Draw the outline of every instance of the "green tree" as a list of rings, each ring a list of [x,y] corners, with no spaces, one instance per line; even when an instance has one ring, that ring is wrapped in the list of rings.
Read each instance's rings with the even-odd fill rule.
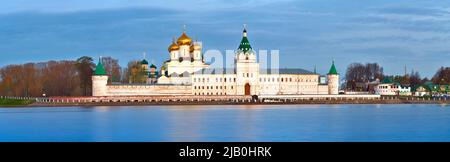
[[[93,74],[93,70],[95,66],[95,65],[92,58],[87,56],[82,56],[76,60],[76,64],[75,65],[78,71],[80,80],[80,86],[82,90],[83,88],[83,95],[85,96],[90,95],[91,88],[92,82],[91,78]]]
[[[124,81],[130,83],[145,83],[148,77],[147,76],[146,71],[142,68],[142,64],[138,61],[134,60],[129,62],[127,67],[124,73],[127,75],[124,77]]]

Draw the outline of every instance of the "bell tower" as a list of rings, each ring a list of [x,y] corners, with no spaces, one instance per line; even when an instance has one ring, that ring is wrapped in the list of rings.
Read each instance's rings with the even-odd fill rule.
[[[247,37],[247,32],[246,25],[244,25],[243,36],[240,44],[236,52],[236,71],[237,79],[236,77],[237,87],[237,95],[259,95],[258,89],[259,89],[258,85],[259,79],[259,64],[256,59],[256,55],[253,50]]]

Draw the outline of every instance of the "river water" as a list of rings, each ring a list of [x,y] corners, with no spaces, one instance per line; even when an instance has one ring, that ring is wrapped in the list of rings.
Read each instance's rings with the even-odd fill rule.
[[[239,141],[362,141],[450,141],[450,105],[411,105],[407,104],[391,105],[373,105],[232,105],[160,106],[85,107],[37,108],[0,108],[0,141]]]

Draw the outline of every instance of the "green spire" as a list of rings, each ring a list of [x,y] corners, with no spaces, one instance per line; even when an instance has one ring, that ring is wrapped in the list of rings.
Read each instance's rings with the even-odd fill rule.
[[[248,53],[247,52],[252,50],[252,48],[247,37],[247,32],[245,26],[243,32],[243,37],[240,44],[238,48],[238,50],[243,51],[244,53]]]
[[[332,65],[330,69],[328,74],[331,75],[338,75],[334,62],[334,59],[332,62]]]
[[[107,75],[106,71],[102,63],[101,58],[100,58],[98,63],[94,72],[94,75]]]

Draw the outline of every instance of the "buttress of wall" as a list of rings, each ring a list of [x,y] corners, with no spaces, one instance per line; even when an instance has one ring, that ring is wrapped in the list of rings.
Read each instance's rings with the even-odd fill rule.
[[[107,92],[106,96],[134,96],[153,95],[191,95],[192,91],[191,86],[187,85],[108,85],[107,88]]]

